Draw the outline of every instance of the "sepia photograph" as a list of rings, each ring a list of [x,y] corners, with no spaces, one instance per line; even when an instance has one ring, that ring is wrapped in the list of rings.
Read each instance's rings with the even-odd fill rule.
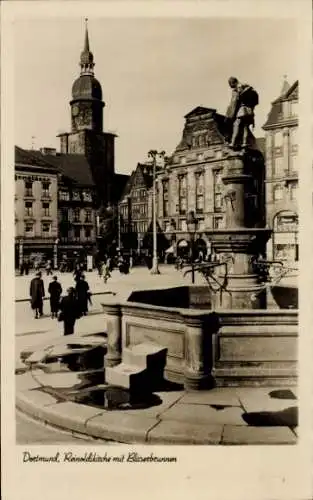
[[[291,444],[297,442],[298,232],[298,121],[297,24],[291,20],[263,20],[256,25],[249,20],[156,20],[91,20],[86,19],[18,21],[15,28],[15,214],[17,443],[41,443],[67,440],[66,434],[44,429],[27,419],[40,412],[44,420],[63,430],[76,430],[87,436],[122,443],[200,444]],[[288,43],[281,35],[288,30]]]
[[[90,464],[110,462],[168,464],[168,472],[179,459],[180,449],[193,454],[216,451],[253,450],[255,446],[287,453],[299,446],[302,424],[299,418],[300,324],[299,288],[308,246],[303,244],[305,191],[303,184],[302,115],[301,23],[296,15],[181,15],[135,15],[98,15],[87,7],[69,15],[16,15],[10,26],[12,86],[12,145],[6,176],[11,180],[12,232],[7,291],[2,271],[2,293],[13,293],[11,347],[14,359],[14,437],[22,467],[55,463]]]

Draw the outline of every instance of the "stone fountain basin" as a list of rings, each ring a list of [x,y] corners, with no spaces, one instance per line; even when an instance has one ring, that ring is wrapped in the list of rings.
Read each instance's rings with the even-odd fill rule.
[[[297,375],[296,365],[297,361],[298,311],[288,307],[284,309],[219,309],[217,313],[220,328],[212,328],[212,316],[216,315],[212,309],[210,291],[207,286],[187,286],[153,290],[138,290],[131,293],[127,300],[111,300],[102,304],[107,323],[108,333],[108,344],[121,344],[121,356],[124,349],[143,343],[151,343],[168,348],[164,377],[172,382],[185,383],[186,367],[198,353],[201,358],[191,366],[200,367],[205,365],[211,368],[217,385],[280,385],[293,383]]]

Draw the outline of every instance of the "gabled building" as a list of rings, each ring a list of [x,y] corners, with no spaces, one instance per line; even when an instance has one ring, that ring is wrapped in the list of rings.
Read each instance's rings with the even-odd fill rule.
[[[299,85],[297,80],[290,86],[287,81],[284,81],[281,95],[272,102],[271,109],[263,128],[265,132],[266,186],[266,212],[267,225],[273,230],[272,237],[268,244],[267,253],[269,258],[294,262],[298,261],[298,172],[299,168],[298,159],[298,93]]]
[[[142,247],[142,243],[145,235],[152,220],[152,193],[153,177],[151,164],[146,164],[138,163],[136,168],[132,173],[128,180],[120,200],[118,207],[120,226],[120,237],[121,245],[125,248],[131,248],[140,251]]]

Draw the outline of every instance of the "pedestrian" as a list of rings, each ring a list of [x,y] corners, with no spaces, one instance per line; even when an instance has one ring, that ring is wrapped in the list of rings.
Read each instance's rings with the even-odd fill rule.
[[[102,277],[103,273],[103,262],[101,261],[99,261],[97,265],[98,273],[99,277]]]
[[[77,300],[74,287],[69,287],[67,290],[67,295],[62,298],[60,305],[60,312],[58,317],[58,321],[63,321],[64,325],[64,336],[74,334],[74,327],[76,320],[80,318],[80,314]]]
[[[29,260],[25,260],[24,265],[24,270],[26,275],[30,274],[29,273],[29,269],[30,265]]]
[[[51,318],[57,318],[57,314],[59,309],[60,302],[60,298],[62,293],[62,288],[61,284],[57,281],[57,276],[53,276],[53,281],[49,283],[48,291],[50,295]]]
[[[30,283],[30,287],[31,307],[35,314],[35,320],[43,316],[43,299],[45,295],[44,283],[41,277],[41,273],[40,271],[36,273],[36,277],[32,279]]]
[[[81,269],[79,264],[76,264],[75,267],[73,274],[74,274],[74,279],[76,282],[77,283],[81,277],[82,273]]]
[[[77,281],[75,289],[76,291],[76,295],[78,302],[78,307],[82,315],[87,315],[88,311],[88,301],[89,289],[89,285],[85,279],[84,275],[81,275],[79,279]]]
[[[104,266],[104,273],[103,278],[105,284],[110,277],[111,277],[110,264],[110,259],[107,259],[107,261]]]
[[[52,265],[51,260],[48,260],[46,266],[46,273],[48,277],[51,273],[52,275]]]
[[[23,276],[25,269],[25,264],[23,261],[20,266],[20,276]]]

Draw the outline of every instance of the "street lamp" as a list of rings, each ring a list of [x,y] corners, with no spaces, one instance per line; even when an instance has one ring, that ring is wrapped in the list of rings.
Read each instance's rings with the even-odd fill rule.
[[[157,159],[163,160],[165,157],[165,151],[158,152],[157,150],[150,150],[148,153],[148,157],[152,159],[153,171],[153,260],[152,265],[151,274],[160,274],[158,267],[157,244],[157,224],[156,201],[156,173]]]
[[[195,282],[194,260],[194,251],[195,237],[198,225],[198,221],[195,215],[194,211],[189,211],[186,222],[187,224],[188,231],[190,235],[190,239],[191,247],[190,252],[191,256],[192,276],[192,284],[196,283]]]
[[[56,238],[54,246],[54,262],[53,266],[55,270],[56,269],[58,268],[58,250],[59,238]]]

